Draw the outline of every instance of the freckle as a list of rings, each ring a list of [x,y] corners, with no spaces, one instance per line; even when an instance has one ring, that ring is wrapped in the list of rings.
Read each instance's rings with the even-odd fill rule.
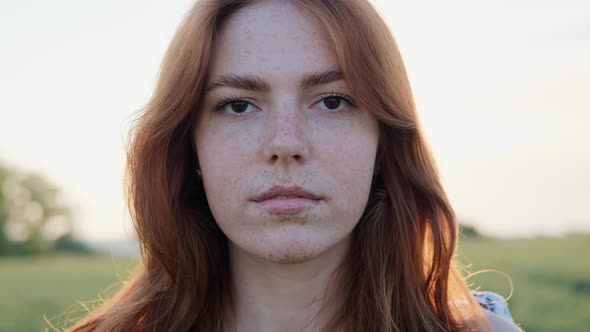
[[[280,66],[276,66],[274,69],[274,70],[279,71],[281,70],[281,67]]]
[[[244,51],[245,54],[250,55],[252,53],[250,49],[248,48],[247,47]]]

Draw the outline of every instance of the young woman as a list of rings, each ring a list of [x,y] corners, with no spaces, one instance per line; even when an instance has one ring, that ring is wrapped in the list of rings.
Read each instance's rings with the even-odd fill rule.
[[[456,268],[453,260],[457,244],[457,220],[444,192],[434,162],[418,122],[411,90],[397,46],[379,14],[364,0],[233,1],[227,0],[198,1],[178,30],[165,57],[155,93],[135,127],[128,156],[127,197],[142,247],[143,269],[119,293],[73,327],[71,331],[470,331],[474,330],[519,331],[513,322],[480,306]]]

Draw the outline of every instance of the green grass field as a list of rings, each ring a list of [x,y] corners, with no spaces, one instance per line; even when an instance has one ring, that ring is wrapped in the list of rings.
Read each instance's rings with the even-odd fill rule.
[[[564,238],[539,238],[527,240],[461,240],[459,251],[463,264],[472,263],[471,272],[489,269],[501,271],[509,276],[514,288],[512,296],[508,301],[509,308],[515,321],[527,332],[570,331],[590,331],[590,247],[590,235],[574,235]],[[510,293],[510,280],[500,273],[485,272],[468,279],[472,289],[478,287],[483,290],[490,290],[507,297]]]
[[[461,240],[460,257],[464,264],[472,263],[471,272],[487,269],[497,270],[509,275],[515,290],[508,302],[513,317],[525,331],[541,332],[552,331],[588,331],[590,326],[590,261],[587,256],[590,252],[590,234],[563,238],[541,238],[526,240]],[[101,294],[108,295],[116,287],[105,293],[107,287],[127,278],[136,265],[136,261],[100,256],[82,256],[61,255],[56,256],[21,258],[0,258],[0,331],[40,331],[45,327],[44,316],[58,326],[67,326],[70,319],[80,318],[84,313],[77,301],[89,304]],[[476,275],[468,279],[474,289],[490,290],[507,297],[510,292],[510,280],[500,273],[489,272]]]
[[[58,255],[58,256],[13,258],[0,258],[0,294],[2,299],[0,303],[0,332],[12,331],[41,331],[45,326],[44,315],[51,323],[63,326],[71,319],[79,318],[84,315],[83,307],[77,304],[77,300],[88,304],[106,291],[109,286],[116,285],[118,280],[126,280],[138,261],[98,256]],[[64,314],[68,309],[73,312]]]

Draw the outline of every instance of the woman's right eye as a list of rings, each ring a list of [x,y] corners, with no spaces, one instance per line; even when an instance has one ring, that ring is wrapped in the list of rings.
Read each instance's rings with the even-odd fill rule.
[[[221,111],[231,113],[238,115],[251,112],[253,110],[249,110],[249,108],[254,108],[254,105],[247,101],[243,99],[237,98],[228,98],[220,101],[214,108],[215,112]]]

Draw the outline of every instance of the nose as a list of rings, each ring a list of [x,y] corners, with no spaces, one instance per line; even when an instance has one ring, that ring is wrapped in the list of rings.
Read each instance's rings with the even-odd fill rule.
[[[286,168],[293,167],[290,165],[303,163],[308,157],[309,151],[309,145],[306,120],[305,115],[295,106],[290,106],[284,103],[281,106],[271,110],[266,125],[265,135],[263,144],[264,156],[265,160],[270,164]]]

